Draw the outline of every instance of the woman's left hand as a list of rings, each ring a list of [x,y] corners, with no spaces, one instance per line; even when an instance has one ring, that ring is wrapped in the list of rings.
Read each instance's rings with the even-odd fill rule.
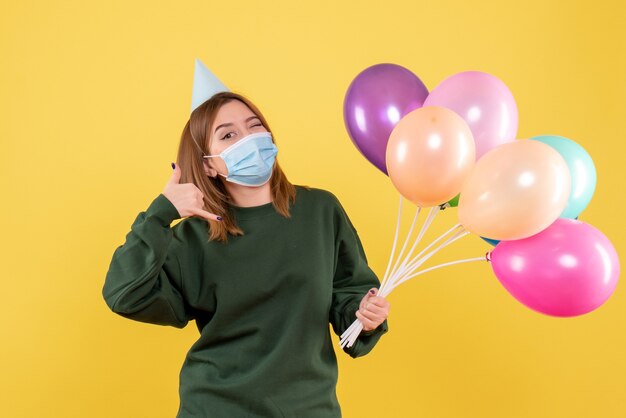
[[[384,320],[388,317],[390,306],[389,302],[384,297],[376,296],[378,289],[372,288],[363,298],[360,304],[359,310],[356,311],[357,318],[363,323],[364,331],[369,331],[374,329],[384,322]]]

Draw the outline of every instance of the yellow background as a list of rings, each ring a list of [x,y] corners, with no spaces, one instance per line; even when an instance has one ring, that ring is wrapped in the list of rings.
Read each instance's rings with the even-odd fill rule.
[[[624,8],[622,1],[438,1],[270,2],[237,1],[115,2],[2,2],[0,12],[0,160],[3,222],[0,369],[0,417],[173,417],[178,407],[178,373],[185,354],[198,333],[193,322],[182,330],[130,321],[109,312],[100,291],[114,249],[122,243],[137,213],[145,209],[169,178],[180,134],[189,114],[194,58],[200,58],[229,88],[249,96],[265,114],[275,132],[281,164],[292,182],[328,189],[339,197],[359,232],[373,268],[382,276],[390,252],[399,196],[388,180],[362,157],[348,138],[342,119],[343,98],[348,85],[359,72],[374,63],[393,62],[413,70],[431,89],[447,76],[469,69],[495,74],[509,86],[519,106],[519,138],[555,133],[576,140],[592,155],[599,175],[594,199],[580,218],[605,232],[623,258],[626,253],[624,178],[626,74]],[[587,315],[566,320],[539,315],[516,302],[499,283],[485,262],[442,269],[407,284],[391,295],[390,331],[370,355],[354,361],[341,352],[338,392],[345,417],[626,417],[626,293],[622,282],[606,305]],[[442,252],[434,262],[479,256],[491,247],[472,235]],[[426,242],[456,222],[454,209],[438,216]],[[407,204],[404,219],[407,230],[413,207]]]

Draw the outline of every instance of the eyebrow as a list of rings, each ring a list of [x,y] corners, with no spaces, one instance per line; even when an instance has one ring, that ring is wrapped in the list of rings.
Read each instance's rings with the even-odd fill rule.
[[[224,123],[226,124],[222,124],[217,127],[216,128],[214,132],[215,133],[216,133],[218,129],[223,128],[221,127],[231,126],[234,124],[232,123]],[[257,117],[259,116],[254,115],[256,116],[252,116],[246,119],[245,122],[247,122],[255,118],[261,120]]]

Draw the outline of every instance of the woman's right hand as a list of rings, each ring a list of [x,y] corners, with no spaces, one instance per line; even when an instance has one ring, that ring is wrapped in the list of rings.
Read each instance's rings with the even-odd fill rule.
[[[179,166],[175,165],[174,170],[162,193],[176,208],[181,217],[192,216],[198,216],[210,220],[222,221],[221,217],[203,210],[204,206],[203,193],[192,183],[186,183],[180,184],[181,170]]]

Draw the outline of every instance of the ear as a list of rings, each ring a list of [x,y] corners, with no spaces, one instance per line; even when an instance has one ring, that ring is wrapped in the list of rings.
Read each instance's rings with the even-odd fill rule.
[[[215,178],[218,175],[217,170],[216,170],[209,165],[208,159],[204,159],[203,164],[205,173],[207,176]]]

